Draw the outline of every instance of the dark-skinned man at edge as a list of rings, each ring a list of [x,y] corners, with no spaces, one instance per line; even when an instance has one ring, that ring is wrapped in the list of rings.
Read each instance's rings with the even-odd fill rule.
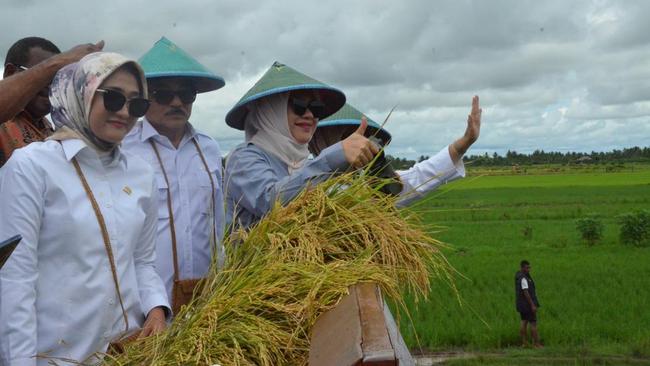
[[[66,65],[77,61],[87,54],[103,50],[104,41],[93,44],[85,44],[76,46],[68,51],[61,53],[57,46],[50,41],[39,37],[28,37],[19,40],[10,47],[5,58],[3,78],[0,82],[0,167],[4,165],[14,150],[25,146],[34,141],[42,141],[53,133],[51,123],[44,117],[50,112],[49,91],[49,85],[57,71]]]

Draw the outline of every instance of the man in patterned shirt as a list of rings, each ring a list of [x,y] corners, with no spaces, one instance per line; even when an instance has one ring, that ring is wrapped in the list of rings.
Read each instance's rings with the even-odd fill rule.
[[[68,64],[77,61],[88,53],[100,51],[103,47],[103,43],[79,45],[66,52],[62,53],[51,41],[38,37],[28,37],[19,40],[11,46],[7,53],[4,65],[4,78],[0,83],[0,167],[4,165],[11,155],[13,151],[35,141],[42,141],[53,132],[51,124],[45,117],[50,112],[49,93],[49,84],[58,70]]]

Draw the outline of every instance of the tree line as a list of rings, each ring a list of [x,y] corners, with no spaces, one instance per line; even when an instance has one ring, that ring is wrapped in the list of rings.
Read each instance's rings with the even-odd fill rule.
[[[592,151],[591,153],[579,152],[564,152],[537,150],[529,154],[519,153],[513,150],[508,150],[504,156],[500,155],[496,152],[491,155],[487,153],[480,155],[471,155],[462,157],[465,163],[470,163],[474,166],[502,166],[525,165],[550,164],[587,164],[610,163],[650,162],[650,147],[636,147],[626,148],[620,150],[616,149],[606,152],[598,152]],[[422,155],[416,160],[411,160],[388,155],[387,157],[395,169],[408,169],[416,163],[428,159],[429,156]]]

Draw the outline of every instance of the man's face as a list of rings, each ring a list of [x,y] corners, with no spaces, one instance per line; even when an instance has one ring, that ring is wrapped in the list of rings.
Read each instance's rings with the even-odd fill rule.
[[[38,119],[48,114],[50,111],[51,106],[49,100],[49,86],[48,86],[37,93],[28,103],[25,108],[25,109],[33,118]],[[55,55],[55,53],[50,52],[38,47],[34,47],[29,50],[27,62],[23,65],[7,66],[7,70],[5,72],[5,78],[11,75],[22,71],[18,66],[23,66],[27,68],[30,68],[47,59]]]
[[[169,78],[158,78],[148,81],[149,85],[149,97],[151,104],[146,115],[147,120],[156,128],[161,128],[167,130],[174,130],[183,128],[191,116],[192,106],[196,93],[191,81],[187,78],[175,77]]]
[[[522,268],[522,272],[527,274],[530,273],[531,266],[529,265],[524,265]]]

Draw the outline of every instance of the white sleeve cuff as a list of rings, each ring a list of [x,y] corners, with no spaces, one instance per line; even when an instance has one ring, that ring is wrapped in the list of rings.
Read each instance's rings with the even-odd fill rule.
[[[397,171],[404,186],[404,188],[401,194],[405,197],[404,201],[411,201],[427,193],[436,189],[440,186],[460,178],[464,177],[466,173],[463,161],[460,159],[455,165],[449,153],[449,147],[446,146],[435,155],[424,161],[417,163],[409,169],[404,171]]]
[[[172,312],[171,307],[168,300],[166,295],[155,295],[145,300],[143,299],[142,305],[142,309],[144,313],[145,319],[151,310],[157,307],[162,307],[165,312],[166,320],[169,321],[174,314]]]

